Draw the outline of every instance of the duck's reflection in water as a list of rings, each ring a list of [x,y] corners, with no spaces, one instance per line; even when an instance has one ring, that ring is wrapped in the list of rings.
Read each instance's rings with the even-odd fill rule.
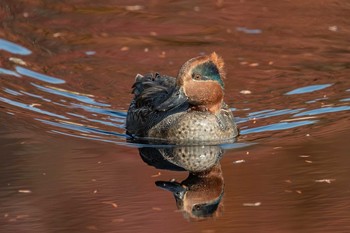
[[[178,146],[166,148],[139,148],[141,157],[146,163],[159,169],[163,169],[181,171],[189,171],[188,177],[181,182],[173,181],[156,181],[156,185],[161,188],[170,191],[175,197],[177,208],[182,211],[185,217],[198,220],[207,218],[217,216],[221,213],[222,205],[222,199],[224,192],[224,181],[221,168],[219,161],[223,154],[223,150],[218,146]]]

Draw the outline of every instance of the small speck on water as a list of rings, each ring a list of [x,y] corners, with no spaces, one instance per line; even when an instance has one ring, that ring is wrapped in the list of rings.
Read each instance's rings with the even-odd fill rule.
[[[130,6],[126,6],[125,9],[129,11],[138,11],[143,9],[145,7],[141,5],[132,5]]]
[[[240,93],[243,94],[248,95],[246,94],[250,94],[253,93],[249,90],[241,90]]]
[[[160,55],[159,53],[159,57],[161,58],[165,58],[166,56],[166,52],[164,51],[162,51]]]
[[[119,207],[118,206],[116,203],[112,202],[110,202],[106,201],[101,203],[106,204],[113,206],[115,208]]]
[[[161,172],[158,172],[158,173],[151,176],[152,177],[159,177],[161,174]]]
[[[336,32],[338,31],[338,27],[335,25],[331,26],[329,26],[328,29],[329,31]]]
[[[259,66],[259,63],[252,63],[248,65],[251,67],[255,67]]]
[[[243,206],[250,207],[257,207],[261,205],[261,202],[256,202],[254,203],[243,203]]]
[[[320,180],[315,180],[316,183],[328,183],[329,184],[336,180],[337,179],[318,179]]]
[[[27,189],[21,189],[17,191],[20,193],[26,193],[27,194],[32,193],[32,191]]]
[[[85,54],[89,56],[97,54],[96,53],[96,51],[86,51]]]
[[[243,163],[246,161],[242,159],[243,160],[237,160],[232,163],[237,164]]]
[[[10,61],[16,64],[20,65],[27,66],[27,63],[20,58],[10,57],[9,60]]]

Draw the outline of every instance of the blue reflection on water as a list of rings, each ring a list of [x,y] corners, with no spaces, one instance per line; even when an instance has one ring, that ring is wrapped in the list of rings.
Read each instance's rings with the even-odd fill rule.
[[[10,53],[15,54],[24,55],[28,55],[32,53],[31,51],[24,47],[16,44],[14,43],[0,38],[0,50],[4,50]]]
[[[85,54],[89,56],[95,55],[96,53],[96,51],[86,51]]]
[[[268,131],[283,130],[293,128],[306,125],[313,124],[317,122],[317,120],[304,120],[306,121],[287,122],[282,122],[268,125],[259,127],[241,130],[240,134],[244,135],[246,134],[264,132]]]
[[[6,88],[4,88],[4,91],[9,94],[16,96],[23,95],[23,94],[13,90]]]
[[[22,93],[29,96],[40,99],[47,102],[51,102],[51,100],[43,97],[39,95],[33,94],[25,91],[21,91],[21,93]]]
[[[112,122],[100,120],[95,119],[91,119],[79,114],[69,113],[66,114],[70,115],[83,119],[87,121],[98,123],[108,126],[117,127],[123,129],[124,129],[124,124],[117,124]],[[125,121],[121,120],[122,123],[125,123],[123,122]]]
[[[11,100],[6,98],[0,97],[0,101],[7,103],[11,105],[25,109],[39,113],[55,117],[62,119],[70,119],[66,117],[61,115],[56,114],[43,110],[40,109],[33,106],[27,105],[29,104],[25,104],[15,101]]]
[[[258,119],[268,118],[270,117],[283,115],[288,114],[294,114],[299,112],[303,110],[305,108],[301,108],[297,109],[287,109],[268,111],[270,112],[263,111],[250,113],[247,115],[251,118],[252,117]]]
[[[13,76],[20,77],[22,76],[17,73],[13,71],[2,68],[0,68],[0,74],[12,75]]]
[[[322,84],[318,85],[312,85],[299,88],[298,88],[286,93],[285,95],[301,94],[306,93],[307,93],[323,89],[333,85],[334,84]]]
[[[60,84],[65,83],[65,81],[61,79],[53,77],[39,73],[33,71],[20,66],[16,66],[16,71],[21,74],[25,76],[34,78],[38,80],[53,84]]]
[[[329,113],[343,111],[350,110],[350,106],[339,106],[335,107],[325,107],[317,109],[307,111],[299,113],[294,115],[296,117],[310,115],[316,115],[325,113]]]
[[[34,119],[36,120],[46,124],[62,128],[76,131],[86,133],[96,133],[102,135],[111,135],[125,138],[127,136],[124,134],[108,131],[103,130],[96,128],[94,128],[78,124],[64,122],[60,122],[60,123],[50,121],[37,118]]]
[[[87,106],[79,104],[72,103],[72,106],[75,107],[84,109],[84,110],[89,112],[101,114],[110,116],[114,116],[118,117],[125,118],[127,114],[126,112],[117,111],[113,110],[100,108],[89,106]]]
[[[327,97],[323,98],[319,98],[312,100],[304,102],[309,104],[310,103],[314,103],[318,101],[325,100],[329,99]]]
[[[111,106],[109,104],[105,104],[97,102],[93,99],[89,97],[83,95],[79,95],[79,94],[66,91],[57,89],[53,89],[32,83],[30,84],[41,90],[49,93],[58,95],[63,96],[68,98],[77,100],[81,102],[99,106],[107,107]]]
[[[236,30],[242,32],[243,32],[247,34],[261,34],[262,32],[262,30],[260,29],[251,29],[244,27],[236,27]]]
[[[350,98],[343,98],[345,99],[341,99],[340,102],[346,102],[350,101]]]

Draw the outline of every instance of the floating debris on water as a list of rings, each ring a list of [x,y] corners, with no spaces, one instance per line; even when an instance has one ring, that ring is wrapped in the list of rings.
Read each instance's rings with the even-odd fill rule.
[[[116,203],[112,202],[111,202],[106,201],[101,203],[111,205],[115,208],[119,207],[118,206]]]
[[[237,164],[243,163],[246,161],[242,159],[241,160],[237,160],[232,163]]]
[[[250,207],[257,207],[261,205],[261,202],[256,202],[254,203],[243,203],[243,206]]]
[[[27,66],[27,63],[21,59],[20,58],[10,57],[9,60],[10,61],[16,64],[20,65]]]
[[[133,5],[131,6],[126,6],[125,9],[129,11],[136,11],[141,10],[145,7],[141,5]]]
[[[119,50],[121,51],[125,52],[123,51],[128,51],[129,49],[129,47],[125,46],[124,46]]]
[[[250,94],[253,93],[249,90],[241,90],[240,93],[243,94]]]
[[[335,25],[331,26],[330,27],[329,25],[328,30],[335,32],[337,32],[338,31],[338,27]]]
[[[330,184],[332,182],[336,180],[337,179],[318,179],[320,180],[315,180],[316,183],[326,183]]]
[[[17,191],[20,193],[32,193],[32,191],[27,189],[21,189]]]
[[[248,65],[251,67],[255,67],[259,66],[259,63],[252,63]]]
[[[157,174],[150,176],[153,177],[159,177],[161,174],[161,172],[158,172]]]

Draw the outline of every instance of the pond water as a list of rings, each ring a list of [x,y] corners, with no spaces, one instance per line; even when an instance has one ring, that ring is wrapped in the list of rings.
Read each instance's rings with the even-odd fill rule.
[[[110,0],[96,1],[2,0],[0,6],[0,232],[201,232],[205,233],[230,232],[350,232],[350,114],[350,43],[350,4],[347,0],[271,1],[244,0],[230,1],[116,1]],[[164,165],[151,156],[169,149],[143,147],[127,142],[124,127],[126,112],[132,96],[130,92],[136,73],[157,72],[174,76],[182,64],[190,58],[215,51],[225,60],[227,75],[225,81],[225,101],[232,109],[241,132],[237,143],[221,145],[207,162],[214,166],[211,173],[199,177],[168,164]],[[185,211],[185,205],[164,189],[172,179],[189,186],[203,182],[208,189],[199,194],[194,188],[193,193],[204,199],[212,191],[215,197],[209,198],[216,206],[213,214],[199,216]],[[178,165],[185,161],[171,161]]]

